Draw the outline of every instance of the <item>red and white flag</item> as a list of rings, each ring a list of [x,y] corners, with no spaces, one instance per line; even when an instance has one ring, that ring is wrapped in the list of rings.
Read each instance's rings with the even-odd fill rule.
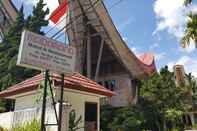
[[[59,20],[60,21],[61,18],[67,14],[68,10],[68,4],[67,0],[64,0],[52,13],[50,16],[50,20],[54,23],[56,24]]]

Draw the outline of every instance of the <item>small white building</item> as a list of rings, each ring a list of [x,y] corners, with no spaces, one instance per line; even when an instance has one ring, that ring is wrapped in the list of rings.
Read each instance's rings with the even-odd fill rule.
[[[73,74],[73,75],[65,77],[64,82],[64,102],[66,103],[63,109],[63,114],[62,131],[68,131],[68,126],[69,112],[74,109],[78,117],[81,116],[82,120],[80,127],[83,127],[78,131],[100,131],[100,99],[106,97],[111,97],[115,94],[113,92],[108,90],[95,82],[77,73]],[[44,81],[44,74],[40,74],[36,76],[26,80],[7,89],[1,92],[0,93],[0,98],[11,99],[15,99],[15,107],[14,112],[4,113],[0,114],[0,126],[10,128],[19,124],[23,123],[28,122],[34,119],[40,119],[41,115],[42,100],[39,101],[42,95],[42,91],[39,87],[41,82]],[[55,113],[52,104],[51,96],[49,95],[47,99],[47,103],[46,120],[45,124],[56,124]],[[56,104],[56,108],[58,112],[58,103],[59,97],[60,91],[59,93],[61,83],[60,76],[56,75],[51,75],[50,80],[51,78]],[[46,131],[53,131],[57,130],[57,126],[48,126]]]

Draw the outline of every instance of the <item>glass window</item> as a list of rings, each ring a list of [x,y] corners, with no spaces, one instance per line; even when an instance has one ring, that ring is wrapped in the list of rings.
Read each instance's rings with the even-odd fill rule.
[[[115,80],[111,80],[110,83],[110,90],[113,91],[114,91],[116,85],[116,81]]]
[[[109,85],[108,81],[105,81],[104,84],[105,88],[109,89]]]

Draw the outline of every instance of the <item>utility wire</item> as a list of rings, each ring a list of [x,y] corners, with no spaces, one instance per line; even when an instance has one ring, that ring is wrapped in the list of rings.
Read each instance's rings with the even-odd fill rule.
[[[65,33],[61,33],[63,31],[65,32],[66,31],[71,28],[68,28],[74,20],[76,20],[80,18],[81,14],[78,15],[74,17],[76,18],[72,21],[71,21],[61,29],[52,36],[51,38],[55,38],[56,36],[56,40],[57,39]],[[118,1],[114,3],[111,7],[108,8],[111,9],[118,5],[119,4],[125,0],[118,0]],[[101,0],[98,0],[94,2],[92,6],[88,8],[84,10],[87,11],[92,8],[93,5],[93,7],[97,7],[99,5],[95,5]],[[56,26],[66,19],[68,17],[66,17],[64,18],[53,27],[49,30],[46,34],[53,30]],[[61,35],[57,35],[60,33],[62,34]]]
[[[120,4],[120,3],[124,1],[125,0],[118,0],[118,1],[114,3],[111,7],[108,8],[111,9],[116,6]]]
[[[50,38],[53,38],[65,29],[66,29],[67,32],[68,28],[66,27],[69,27],[73,21],[71,21],[61,29]],[[76,20],[80,18],[81,16],[81,14],[78,15],[74,17],[76,18],[73,20]],[[94,2],[93,5],[94,6],[101,0],[98,0]],[[92,6],[88,8],[84,11],[87,11],[92,8]]]

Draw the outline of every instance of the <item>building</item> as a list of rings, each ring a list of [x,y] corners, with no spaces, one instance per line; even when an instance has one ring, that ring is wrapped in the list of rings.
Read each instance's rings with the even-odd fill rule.
[[[12,25],[16,18],[17,14],[17,10],[13,4],[11,0],[1,0],[0,3],[0,39],[2,39],[4,35],[4,32],[5,34],[11,25]]]
[[[77,116],[82,116],[82,122],[80,127],[84,127],[78,131],[100,131],[100,127],[99,123],[100,119],[100,99],[104,97],[110,97],[114,95],[114,92],[108,90],[103,87],[95,82],[77,73],[76,73],[72,75],[64,77],[64,100],[65,106],[64,104],[63,112],[62,131],[67,131],[68,125],[69,115],[68,111],[69,113],[73,108],[76,112]],[[41,91],[39,87],[40,83],[44,80],[44,74],[40,74],[32,78],[28,79],[5,90],[0,93],[0,98],[11,99],[15,99],[15,107],[14,112],[4,113],[0,114],[0,126],[9,128],[17,125],[23,123],[33,120],[35,118],[39,119],[41,115],[41,107],[42,101],[37,103],[36,98],[39,98],[40,92]],[[59,91],[61,83],[60,76],[52,74],[50,78],[52,82],[52,87],[53,87],[57,112],[58,112],[58,100],[60,92]],[[55,115],[52,104],[52,100],[48,96],[47,103],[46,124],[52,124],[56,123]],[[54,126],[48,126],[48,131],[56,131],[58,127]]]
[[[146,79],[149,75],[156,71],[156,68],[153,54],[149,53],[146,53],[138,58],[129,48],[119,33],[114,24],[102,0],[68,0],[69,10],[69,21],[66,26],[66,35],[68,36],[69,44],[74,45],[77,49],[77,58],[76,71],[93,80],[99,83],[108,89],[114,91],[117,95],[111,98],[107,103],[108,103],[114,106],[127,106],[131,104],[135,104],[137,102],[138,80],[142,79]],[[60,4],[63,0],[59,0]],[[7,9],[8,12],[11,9]],[[11,1],[9,0],[9,4]]]
[[[70,43],[68,44],[74,45],[77,49],[77,63],[76,70],[89,78],[96,81],[107,88],[107,89],[112,90],[118,94],[110,99],[109,103],[114,106],[127,106],[131,104],[135,104],[137,100],[137,81],[140,79],[145,79],[151,74],[156,71],[155,63],[153,54],[147,53],[138,58],[129,48],[119,33],[114,24],[102,0],[77,0],[73,1],[71,0],[68,2],[69,8],[69,23],[67,23],[67,35]]]

